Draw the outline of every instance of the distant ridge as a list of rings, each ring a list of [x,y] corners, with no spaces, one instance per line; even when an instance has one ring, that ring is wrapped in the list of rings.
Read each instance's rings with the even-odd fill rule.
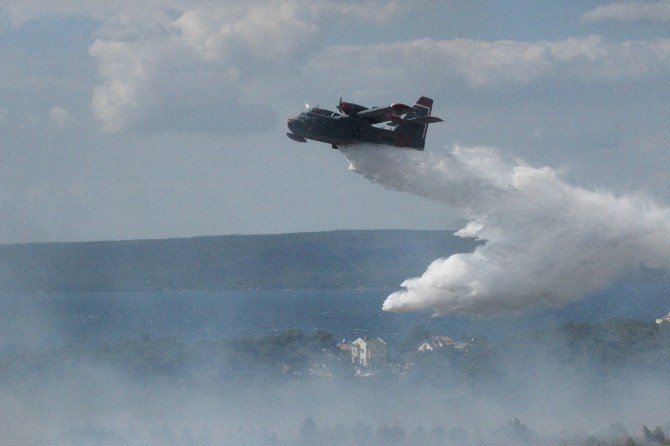
[[[407,230],[338,230],[340,231],[263,235],[233,235],[153,240],[14,244],[0,245],[0,291],[128,291],[282,289],[325,289],[394,287],[407,278],[421,274],[432,260],[458,252],[472,251],[478,243],[473,240],[456,237],[449,231]]]

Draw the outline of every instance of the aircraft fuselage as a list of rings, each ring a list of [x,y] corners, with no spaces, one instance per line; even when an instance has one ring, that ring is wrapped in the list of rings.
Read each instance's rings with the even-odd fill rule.
[[[289,120],[287,124],[290,132],[286,135],[294,141],[305,142],[309,139],[331,144],[333,148],[350,144],[363,143],[381,144],[395,147],[419,150],[424,149],[428,124],[443,121],[431,115],[433,100],[422,95],[412,107],[401,103],[394,103],[389,106],[368,108],[354,103],[339,101],[338,109],[342,114],[319,108],[312,108]]]
[[[288,120],[288,127],[294,135],[303,138],[324,142],[336,146],[346,145],[363,142],[368,143],[394,145],[402,147],[408,144],[402,134],[395,133],[391,130],[375,127],[365,119],[354,116],[343,116],[337,113],[322,109],[313,109]]]

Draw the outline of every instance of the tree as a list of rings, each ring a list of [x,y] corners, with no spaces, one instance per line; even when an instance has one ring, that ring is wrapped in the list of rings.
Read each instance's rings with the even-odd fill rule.
[[[445,431],[443,427],[439,425],[435,425],[431,430],[430,435],[430,440],[432,444],[444,444],[447,437]]]
[[[320,442],[318,429],[316,424],[311,417],[304,420],[299,429],[298,434],[298,444],[306,446],[318,446]]]
[[[332,348],[335,344],[335,340],[332,334],[323,330],[317,330],[313,336],[313,340],[315,344],[318,348]]]
[[[514,418],[514,420],[508,422],[506,426],[503,426],[500,430],[503,435],[509,439],[512,440],[523,443],[532,444],[535,437],[535,435],[528,426],[521,422],[518,418]]]
[[[352,436],[354,441],[358,444],[366,444],[370,442],[373,436],[372,431],[372,427],[359,421],[357,421],[354,425],[352,429]]]
[[[450,428],[448,437],[450,442],[457,444],[465,444],[468,440],[468,433],[464,428],[460,427],[455,427],[451,429]],[[441,440],[443,438],[438,438]]]
[[[382,445],[399,445],[404,444],[405,438],[405,434],[403,429],[396,423],[393,427],[389,427],[383,424],[378,428],[375,436],[376,438],[376,443]]]
[[[664,441],[666,437],[663,431],[660,426],[658,426],[654,429],[654,433],[653,431],[655,441],[659,442],[663,442]]]
[[[611,423],[609,429],[609,434],[614,437],[628,437],[628,433],[624,426],[620,423],[618,422],[616,423]]]
[[[661,427],[657,426],[652,432],[645,424],[642,428],[644,437],[647,442],[657,442],[659,443],[664,441],[666,437]]]
[[[423,340],[430,338],[431,334],[424,326],[420,325],[416,325],[410,329],[405,337],[402,342],[399,348],[402,353],[415,352]]]
[[[421,445],[423,446],[429,444],[430,438],[428,433],[424,426],[419,425],[415,429],[410,436],[410,444],[417,445]]]

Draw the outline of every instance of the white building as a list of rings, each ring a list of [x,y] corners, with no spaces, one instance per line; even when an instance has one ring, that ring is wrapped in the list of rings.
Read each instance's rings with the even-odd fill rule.
[[[352,362],[360,366],[370,368],[385,365],[387,361],[387,343],[378,337],[366,337],[356,339],[350,344],[351,352]]]
[[[661,318],[658,318],[655,320],[656,324],[660,324],[658,325],[665,323],[670,322],[670,313],[669,313]]]

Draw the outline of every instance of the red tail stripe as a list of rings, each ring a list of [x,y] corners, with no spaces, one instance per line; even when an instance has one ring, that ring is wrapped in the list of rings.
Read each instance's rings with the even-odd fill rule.
[[[422,105],[429,108],[432,108],[433,102],[434,101],[430,98],[429,98],[422,96],[417,102],[417,104]]]

